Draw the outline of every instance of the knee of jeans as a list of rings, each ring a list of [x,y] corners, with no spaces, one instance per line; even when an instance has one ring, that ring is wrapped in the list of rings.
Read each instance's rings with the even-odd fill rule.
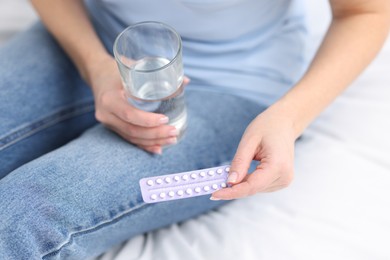
[[[54,204],[50,194],[46,191],[44,183],[34,182],[34,172],[19,171],[15,171],[0,182],[0,194],[1,198],[0,203],[1,212],[0,227],[1,232],[0,245],[0,259],[21,259],[24,257],[32,259],[40,259],[40,255],[46,251],[51,249],[59,242],[63,241],[63,235],[65,231],[59,224],[64,220],[58,207]]]

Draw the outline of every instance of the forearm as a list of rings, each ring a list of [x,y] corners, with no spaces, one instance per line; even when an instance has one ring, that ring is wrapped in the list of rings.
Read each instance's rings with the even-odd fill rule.
[[[84,79],[90,84],[90,73],[94,64],[98,63],[107,58],[109,54],[106,51],[100,40],[96,34],[92,25],[89,19],[82,0],[32,0],[31,2],[39,14],[42,20],[46,26],[73,61]]]
[[[362,13],[350,14],[333,18],[333,20],[324,40],[307,72],[301,80],[280,100],[270,108],[287,117],[291,120],[296,137],[300,135],[309,123],[325,109],[361,72],[372,60],[380,49],[386,38],[389,28],[390,21],[388,12],[364,12]]]

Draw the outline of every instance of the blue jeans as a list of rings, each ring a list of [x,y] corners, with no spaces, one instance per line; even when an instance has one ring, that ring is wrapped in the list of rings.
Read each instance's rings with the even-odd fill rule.
[[[0,50],[0,259],[83,259],[96,256],[113,246],[139,234],[190,218],[221,206],[224,202],[212,201],[206,196],[154,204],[144,204],[137,181],[143,177],[217,166],[231,160],[241,137],[248,123],[265,108],[260,105],[228,94],[199,91],[194,87],[186,93],[189,120],[187,133],[181,142],[165,150],[162,156],[150,154],[125,141],[95,121],[93,97],[90,90],[80,77],[74,66],[40,23],[15,38]]]

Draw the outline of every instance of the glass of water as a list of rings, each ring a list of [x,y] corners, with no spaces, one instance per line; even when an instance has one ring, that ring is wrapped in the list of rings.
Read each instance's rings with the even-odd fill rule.
[[[169,119],[169,124],[176,127],[179,133],[178,140],[182,136],[186,128],[187,115],[184,97],[182,53],[182,45],[180,36],[173,28],[165,24],[158,22],[142,22],[130,26],[120,33],[116,39],[114,45],[114,53],[119,69],[124,87],[130,104],[139,109],[149,112],[160,113],[166,115]]]

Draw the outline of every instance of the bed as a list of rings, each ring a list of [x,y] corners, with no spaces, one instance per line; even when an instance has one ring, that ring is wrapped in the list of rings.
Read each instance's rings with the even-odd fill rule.
[[[193,219],[136,237],[110,250],[94,260],[109,260],[184,259],[188,260],[217,259],[231,260],[235,259],[256,260],[264,259],[279,260],[336,259],[371,260],[390,259],[390,72],[390,42],[387,42],[378,57],[360,77],[330,106],[310,125],[296,145],[295,172],[295,179],[292,185],[286,189],[274,193],[260,194],[233,202],[228,205]],[[0,0],[0,45],[15,33],[32,23],[36,16],[25,0]],[[325,0],[317,1],[307,0],[308,18],[311,41],[308,56],[313,54],[329,22],[329,8]]]

